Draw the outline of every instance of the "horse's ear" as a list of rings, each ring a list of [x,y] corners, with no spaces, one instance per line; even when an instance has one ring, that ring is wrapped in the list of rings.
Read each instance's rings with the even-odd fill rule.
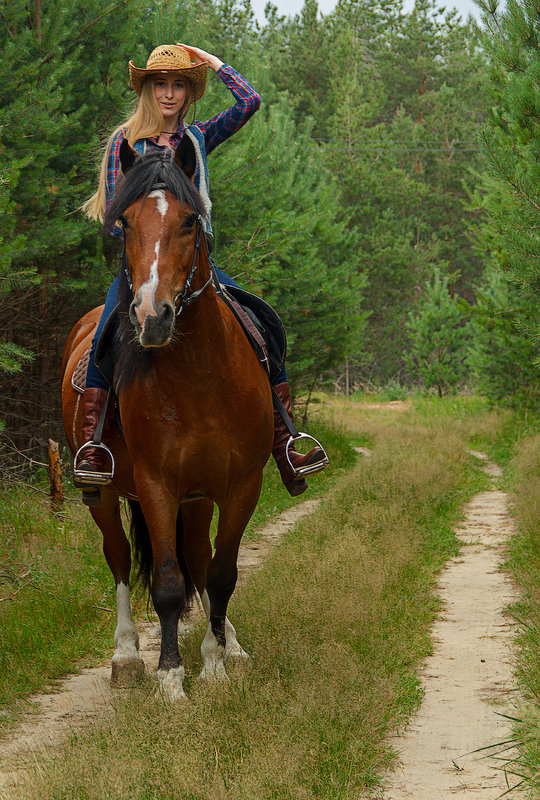
[[[180,141],[175,151],[175,161],[180,168],[187,176],[191,180],[195,173],[197,166],[196,154],[194,145],[189,135],[184,135]]]
[[[138,157],[137,153],[133,150],[126,139],[123,139],[120,146],[119,153],[120,162],[123,174],[126,174],[133,164]]]

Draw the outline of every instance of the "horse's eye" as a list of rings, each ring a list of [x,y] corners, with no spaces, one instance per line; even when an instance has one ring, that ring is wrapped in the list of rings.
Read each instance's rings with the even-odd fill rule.
[[[195,224],[198,218],[198,214],[192,214],[188,216],[187,216],[183,222],[182,225],[183,228],[191,229]]]
[[[118,220],[123,228],[125,229],[129,227],[127,219],[122,215],[120,215],[118,219]]]

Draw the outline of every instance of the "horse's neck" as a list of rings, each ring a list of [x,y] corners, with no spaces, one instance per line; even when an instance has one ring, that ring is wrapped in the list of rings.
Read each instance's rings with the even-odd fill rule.
[[[230,359],[230,339],[224,313],[224,305],[219,299],[212,287],[208,287],[193,304],[185,309],[177,320],[178,334],[174,339],[171,348],[174,352],[173,363],[183,370],[187,366],[197,372],[208,370],[209,359],[224,361]]]

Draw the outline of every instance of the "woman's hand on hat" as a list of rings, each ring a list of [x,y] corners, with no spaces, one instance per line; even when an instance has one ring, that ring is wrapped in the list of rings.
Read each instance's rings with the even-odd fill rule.
[[[196,65],[207,63],[210,68],[216,71],[225,63],[215,56],[199,48],[182,43],[177,43],[177,45],[185,49]]]

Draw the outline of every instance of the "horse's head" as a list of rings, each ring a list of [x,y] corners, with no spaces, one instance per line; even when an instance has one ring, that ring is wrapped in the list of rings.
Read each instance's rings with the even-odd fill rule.
[[[201,198],[192,182],[196,167],[196,158],[193,144],[188,136],[184,136],[175,151],[153,152],[139,157],[124,140],[121,145],[120,158],[123,173],[105,217],[105,227],[110,229],[118,219],[124,228],[126,263],[130,273],[134,297],[129,309],[129,316],[142,347],[160,347],[168,344],[172,338],[179,297],[182,302],[193,281],[193,291],[201,277],[193,275],[206,248],[200,246],[203,221],[206,212]]]

